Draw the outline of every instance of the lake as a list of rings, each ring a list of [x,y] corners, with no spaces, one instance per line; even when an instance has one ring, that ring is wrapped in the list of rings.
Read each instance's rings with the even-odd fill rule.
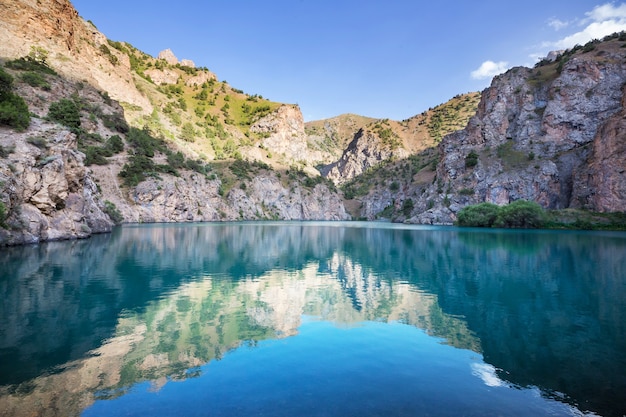
[[[0,249],[0,416],[583,416],[622,416],[626,414],[626,233],[487,230],[355,222],[264,222],[258,223],[131,225],[89,239]]]

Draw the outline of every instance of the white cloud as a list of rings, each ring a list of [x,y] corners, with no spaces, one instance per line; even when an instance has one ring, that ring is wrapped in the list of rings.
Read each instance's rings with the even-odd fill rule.
[[[623,3],[616,7],[611,3],[608,3],[600,6],[596,6],[591,12],[586,13],[587,18],[582,22],[585,23],[589,21],[599,22],[612,19],[622,19],[626,18],[626,3]]]
[[[593,39],[600,39],[615,32],[626,31],[626,2],[616,6],[612,3],[608,3],[603,5],[595,7],[592,11],[585,13],[585,18],[581,21],[580,25],[584,26],[581,30],[556,41],[542,43],[542,47],[547,48],[565,49],[570,48],[576,45],[582,45]],[[548,23],[552,27],[556,28],[553,22],[561,22],[555,19]]]
[[[479,68],[471,72],[471,78],[476,79],[482,79],[491,78],[506,71],[508,68],[508,62],[503,61],[495,62],[489,60],[482,63]]]
[[[557,31],[569,26],[569,22],[565,22],[558,19],[551,19],[548,21],[548,25]]]

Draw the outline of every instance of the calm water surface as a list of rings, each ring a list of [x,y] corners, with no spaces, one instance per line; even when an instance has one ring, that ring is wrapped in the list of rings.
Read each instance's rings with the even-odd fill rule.
[[[0,250],[0,416],[516,416],[622,416],[626,414],[626,234],[582,232],[518,232],[355,223],[261,223],[128,226],[84,241],[58,242]]]

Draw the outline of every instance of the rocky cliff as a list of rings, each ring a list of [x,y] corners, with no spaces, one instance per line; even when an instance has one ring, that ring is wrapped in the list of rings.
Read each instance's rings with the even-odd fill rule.
[[[8,127],[0,127],[0,227],[0,245],[86,237],[93,233],[110,231],[114,222],[165,222],[266,219],[305,220],[349,220],[340,194],[332,183],[323,179],[312,165],[328,156],[309,147],[301,112],[297,106],[269,102],[259,96],[251,96],[222,82],[206,68],[197,68],[191,60],[178,60],[170,49],[153,58],[125,43],[109,41],[91,22],[85,22],[67,0],[18,1],[0,4],[0,61],[3,73],[12,81],[15,93],[26,100],[31,120],[29,128],[21,133]]]
[[[596,42],[564,52],[555,62],[543,61],[534,68],[514,68],[494,79],[490,87],[483,92],[477,112],[465,128],[444,138],[438,149],[439,155],[435,182],[416,200],[410,221],[417,223],[452,223],[456,218],[456,213],[466,205],[487,201],[501,205],[520,199],[535,201],[547,209],[582,208],[600,212],[623,211],[626,206],[625,182],[624,89],[626,78],[626,52],[622,46],[626,40],[616,35],[601,42]]]
[[[106,36],[99,32],[93,23],[83,20],[78,14],[69,0],[13,0],[0,2],[0,58],[16,58],[28,55],[33,47],[38,47],[47,52],[47,60],[55,70],[69,79],[85,81],[93,85],[100,90],[108,92],[112,98],[141,107],[148,115],[152,110],[152,105],[147,97],[136,89],[128,56],[113,48],[109,48]]]
[[[35,120],[33,128],[42,134],[32,137],[30,132],[16,134],[0,127],[0,145],[8,157],[0,159],[0,199],[9,216],[5,221],[6,227],[0,229],[0,242],[4,244],[34,243],[39,241],[87,237],[94,233],[110,232],[113,224],[108,215],[103,212],[105,207],[99,195],[97,187],[84,164],[84,155],[76,150],[76,136],[65,130],[41,120]]]

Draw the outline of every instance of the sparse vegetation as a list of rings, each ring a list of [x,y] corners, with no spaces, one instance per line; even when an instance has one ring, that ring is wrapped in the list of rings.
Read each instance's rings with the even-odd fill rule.
[[[58,101],[51,103],[48,112],[48,118],[53,121],[57,122],[69,128],[74,132],[78,133],[81,126],[80,113],[80,104],[76,101],[72,99],[63,98]]]
[[[104,204],[104,211],[116,225],[117,225],[121,224],[124,220],[123,216],[114,203],[111,202],[107,200]]]
[[[5,65],[8,68],[21,71],[26,71],[45,74],[56,75],[56,71],[49,67],[47,63],[48,52],[44,48],[32,46],[31,51],[28,56],[23,57],[13,60],[8,61]]]
[[[30,124],[30,115],[28,107],[23,98],[13,92],[13,77],[2,68],[0,68],[0,124],[11,127],[18,131],[24,131]]]
[[[21,80],[29,85],[33,87],[37,87],[47,91],[51,89],[51,87],[49,83],[41,73],[36,72],[32,71],[28,71],[21,75]]]
[[[29,143],[34,146],[41,149],[46,149],[48,146],[47,141],[44,137],[40,136],[35,136],[31,137],[28,137],[26,140],[27,143]]]
[[[473,149],[465,158],[465,167],[467,168],[471,168],[477,165],[478,161],[478,155]]]
[[[0,227],[7,229],[8,227],[6,223],[7,217],[8,219],[8,214],[7,209],[4,203],[0,201]]]

